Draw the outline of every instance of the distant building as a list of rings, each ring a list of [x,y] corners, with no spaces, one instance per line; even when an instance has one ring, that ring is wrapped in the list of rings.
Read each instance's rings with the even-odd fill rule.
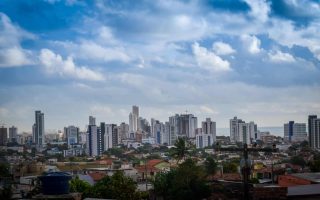
[[[318,116],[316,115],[309,115],[308,118],[308,125],[309,143],[310,147],[314,149],[320,149],[320,119],[316,117]]]
[[[89,125],[96,125],[96,118],[92,116],[89,116]]]
[[[246,122],[236,117],[232,118],[234,119],[230,119],[230,138],[231,142],[240,142],[248,144],[250,144],[254,141],[259,140],[260,136],[258,131],[257,129],[257,125],[253,122],[246,123]]]
[[[293,121],[289,121],[289,123],[284,124],[284,140],[290,142],[298,142],[302,141],[307,140],[307,136],[306,125],[305,123],[296,123]]]
[[[106,124],[105,127],[104,143],[104,147],[105,151],[106,151],[111,148],[115,147],[119,144],[118,129],[117,125],[115,124]]]
[[[18,136],[18,131],[17,127],[13,126],[11,127],[9,127],[9,142],[17,142]]]
[[[103,144],[101,140],[101,129],[95,125],[90,125],[88,126],[87,139],[87,152],[89,156],[98,156],[102,154],[103,152]]]
[[[197,129],[200,133],[196,135],[196,148],[202,148],[209,147],[213,145],[215,140],[214,141],[213,134],[207,134],[202,131],[199,131],[203,129]]]
[[[69,126],[64,128],[64,134],[65,134],[68,146],[75,145],[73,144],[78,144],[79,142],[79,128],[74,126]]]
[[[1,126],[0,129],[0,146],[5,146],[7,145],[8,137],[7,128],[3,126]]]
[[[196,117],[192,114],[182,114],[180,115],[176,114],[176,115],[169,117],[169,122],[172,127],[173,125],[172,135],[170,138],[182,137],[191,138],[195,138],[195,131],[198,127],[197,117]]]
[[[119,132],[118,132],[121,139],[121,141],[126,139],[129,138],[129,125],[123,122],[119,125]]]
[[[130,133],[134,133],[140,129],[138,121],[139,121],[139,107],[134,105],[133,107],[132,105],[132,111],[129,115],[129,129]]]
[[[42,146],[45,145],[45,135],[44,118],[44,113],[43,113],[40,111],[35,111],[35,124],[33,126],[33,143],[40,147],[44,147]]]
[[[211,142],[215,143],[216,139],[216,122],[212,121],[211,120],[210,118],[206,118],[206,121],[203,121],[202,124],[202,131],[204,134],[208,134],[212,136],[212,140],[214,140]]]

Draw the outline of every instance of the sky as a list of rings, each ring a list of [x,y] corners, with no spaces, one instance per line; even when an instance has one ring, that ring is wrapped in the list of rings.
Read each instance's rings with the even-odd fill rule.
[[[140,115],[149,120],[153,117],[164,122],[175,113],[192,113],[198,117],[198,123],[208,117],[217,122],[217,127],[229,127],[229,119],[237,116],[246,121],[254,121],[260,126],[281,126],[288,121],[306,122],[309,114],[320,114],[320,0],[314,0],[129,0],[83,1],[73,0],[1,0],[0,5],[0,124],[17,126],[20,131],[31,131],[35,109],[44,112],[46,129],[62,130],[64,126],[75,125],[83,129],[88,122],[88,115],[96,116],[98,122],[115,123],[128,122],[128,116],[132,105],[139,105]]]

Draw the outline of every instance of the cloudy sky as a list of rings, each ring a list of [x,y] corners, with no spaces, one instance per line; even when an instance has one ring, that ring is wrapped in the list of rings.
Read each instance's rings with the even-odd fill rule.
[[[198,121],[202,121],[205,117],[210,117],[217,122],[217,127],[228,127],[229,119],[235,115],[247,121],[254,120],[260,126],[280,126],[289,119],[305,123],[308,114],[320,114],[320,0],[314,0],[166,0],[110,0],[106,1],[48,0],[1,0],[0,5],[0,123],[18,126],[20,131],[30,131],[34,120],[34,110],[44,111],[46,129],[61,129],[65,126],[73,124],[83,129],[88,122],[88,115],[96,116],[98,122],[103,121],[110,123],[128,122],[128,115],[133,104],[139,105],[141,115],[148,119],[152,117],[165,122],[171,114],[189,112],[198,116]]]

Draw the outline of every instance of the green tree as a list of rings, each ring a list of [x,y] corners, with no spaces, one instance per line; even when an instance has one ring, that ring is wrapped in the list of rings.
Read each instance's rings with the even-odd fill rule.
[[[178,138],[175,143],[173,148],[170,150],[172,150],[171,155],[175,158],[177,159],[177,163],[178,163],[183,159],[185,158],[188,153],[188,148],[186,142],[187,141],[183,138]]]
[[[105,177],[99,181],[91,188],[89,193],[88,196],[94,198],[102,198],[109,199],[126,200],[128,199],[132,200],[136,200],[141,199],[140,192],[136,191],[137,186],[135,182],[130,178],[125,176],[122,172],[118,171],[110,177],[108,176]]]
[[[223,163],[223,172],[226,173],[237,173],[238,169],[238,164],[234,162],[227,162]]]
[[[303,169],[306,165],[306,162],[305,161],[302,157],[298,156],[294,156],[290,159],[290,163],[301,166]]]
[[[81,181],[77,175],[76,178],[72,179],[69,184],[70,188],[70,192],[79,192],[83,193],[83,197],[88,197],[88,193],[90,193],[90,191],[92,188],[92,186],[87,182],[82,180]]]
[[[320,160],[317,160],[313,161],[310,165],[310,170],[313,172],[320,172]]]
[[[208,176],[212,175],[210,176],[212,176],[212,179],[217,170],[217,164],[215,160],[211,157],[207,157],[204,164],[207,175]]]
[[[156,175],[154,183],[154,190],[157,195],[162,197],[167,200],[175,199],[180,200],[193,200],[202,199],[206,198],[210,196],[211,192],[209,185],[207,185],[206,180],[206,173],[203,167],[197,165],[192,159],[188,159],[184,162],[176,169],[166,173]]]

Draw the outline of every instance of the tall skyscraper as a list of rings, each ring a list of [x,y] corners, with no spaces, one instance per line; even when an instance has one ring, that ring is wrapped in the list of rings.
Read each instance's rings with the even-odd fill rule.
[[[69,126],[64,128],[64,132],[67,142],[68,146],[72,145],[80,143],[79,142],[79,128],[74,126]]]
[[[98,156],[99,154],[98,148],[99,150],[98,143],[98,127],[95,125],[89,125],[88,127],[87,134],[87,138],[86,142],[87,152],[89,156]]]
[[[214,144],[214,140],[216,139],[213,138],[213,134],[211,133],[208,134],[208,132],[206,133],[204,133],[202,128],[199,128],[195,131],[197,132],[196,137],[196,148],[203,148],[212,146]]]
[[[129,125],[123,122],[119,125],[119,135],[121,139],[120,141],[123,141],[121,140],[125,139],[129,138]]]
[[[231,142],[235,142],[239,140],[239,137],[238,124],[242,122],[242,120],[237,118],[236,116],[232,119],[230,119],[230,138]]]
[[[105,141],[104,145],[104,149],[107,150],[111,148],[116,147],[119,143],[118,128],[116,124],[106,124],[105,126],[105,130],[104,141]]]
[[[8,137],[7,128],[3,126],[1,126],[0,129],[0,146],[5,146],[7,145]]]
[[[206,121],[203,121],[202,124],[202,132],[205,134],[210,134],[212,138],[213,142],[212,140],[213,144],[216,140],[216,122],[211,121],[211,119],[210,118],[206,118]]]
[[[297,142],[307,140],[306,124],[304,123],[296,123],[293,121],[289,121],[289,123],[284,124],[284,140],[290,142]]]
[[[240,142],[248,144],[251,144],[254,140],[258,140],[260,138],[258,133],[257,126],[254,122],[251,122],[247,123],[244,121],[235,117],[232,119],[230,119],[230,138],[231,142]]]
[[[320,119],[316,117],[318,116],[316,115],[309,115],[308,118],[308,125],[309,143],[310,147],[314,149],[320,149]]]
[[[180,115],[178,120],[179,132],[179,136],[190,138],[195,138],[195,130],[198,128],[197,123],[197,118],[191,114],[184,114]]]
[[[9,127],[9,142],[17,142],[18,136],[18,131],[17,127],[13,126],[11,127]]]
[[[132,111],[129,115],[129,129],[130,133],[134,133],[140,129],[139,124],[139,107],[134,105],[133,107],[132,105]]]
[[[44,113],[43,113],[40,111],[35,111],[35,124],[33,126],[33,143],[40,147],[44,147],[42,146],[45,145],[45,138],[44,133],[45,135],[44,120]]]
[[[89,125],[96,125],[96,118],[92,116],[89,116]]]

